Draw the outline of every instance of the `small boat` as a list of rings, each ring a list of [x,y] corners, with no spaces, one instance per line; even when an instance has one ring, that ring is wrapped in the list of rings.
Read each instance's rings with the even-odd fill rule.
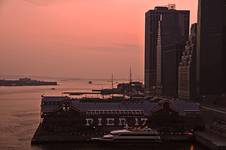
[[[135,129],[131,130],[127,129],[117,130],[112,131],[108,134],[103,136],[103,137],[97,138],[93,138],[90,140],[104,143],[113,143],[130,144],[134,145],[137,144],[147,144],[160,143],[161,141],[160,135],[159,135],[158,131],[148,128],[144,128],[146,129]]]

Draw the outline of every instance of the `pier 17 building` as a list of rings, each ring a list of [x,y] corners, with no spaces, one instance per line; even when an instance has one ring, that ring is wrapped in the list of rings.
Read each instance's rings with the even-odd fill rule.
[[[123,98],[119,99],[109,98],[110,99],[90,98],[86,98],[78,99],[66,96],[43,96],[41,104],[41,122],[31,142],[38,143],[49,141],[77,141],[90,139],[92,137],[102,136],[102,135],[114,130],[126,128],[139,128],[150,127],[164,133],[182,133],[188,131],[193,131],[201,127],[199,104],[183,101],[178,101],[161,98],[139,99],[127,99]]]

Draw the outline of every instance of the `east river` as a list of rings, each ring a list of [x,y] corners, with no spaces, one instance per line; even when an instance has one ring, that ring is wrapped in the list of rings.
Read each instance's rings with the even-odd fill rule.
[[[93,84],[88,84],[89,80],[60,80],[58,86],[43,86],[31,87],[27,86],[21,87],[0,87],[0,150],[64,150],[112,150],[116,147],[107,147],[91,145],[87,144],[79,145],[75,143],[73,144],[52,144],[35,146],[31,146],[30,142],[33,135],[35,131],[38,126],[40,119],[40,103],[41,95],[59,95],[63,92],[68,91],[87,91],[92,89],[111,88],[111,83],[107,81],[101,80],[92,80]],[[194,143],[164,143],[158,146],[141,147],[129,147],[130,149],[137,149],[160,150],[205,150],[198,145]],[[124,150],[128,148],[128,147],[121,147],[117,147],[118,150],[122,149]]]

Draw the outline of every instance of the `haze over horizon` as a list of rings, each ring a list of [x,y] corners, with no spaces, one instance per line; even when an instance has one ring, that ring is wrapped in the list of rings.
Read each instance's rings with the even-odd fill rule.
[[[130,65],[132,68],[133,74],[133,78],[143,80],[144,60],[144,17],[146,11],[160,5],[165,5],[175,3],[177,9],[182,9],[191,10],[191,23],[196,22],[197,4],[197,0],[169,0],[89,0],[13,0],[9,1],[5,0],[0,0],[0,17],[1,21],[0,26],[0,75],[24,75],[79,78],[110,78],[112,72],[116,78],[128,78]]]

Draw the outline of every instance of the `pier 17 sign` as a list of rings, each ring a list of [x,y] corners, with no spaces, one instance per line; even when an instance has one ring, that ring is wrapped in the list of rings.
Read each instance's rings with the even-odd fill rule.
[[[100,126],[98,127],[105,126],[146,126],[148,121],[148,118],[142,117],[141,118],[135,117],[126,117],[112,118],[114,117],[110,118],[111,117],[107,118],[102,118],[98,117],[100,118],[86,118],[85,121],[85,126]]]

